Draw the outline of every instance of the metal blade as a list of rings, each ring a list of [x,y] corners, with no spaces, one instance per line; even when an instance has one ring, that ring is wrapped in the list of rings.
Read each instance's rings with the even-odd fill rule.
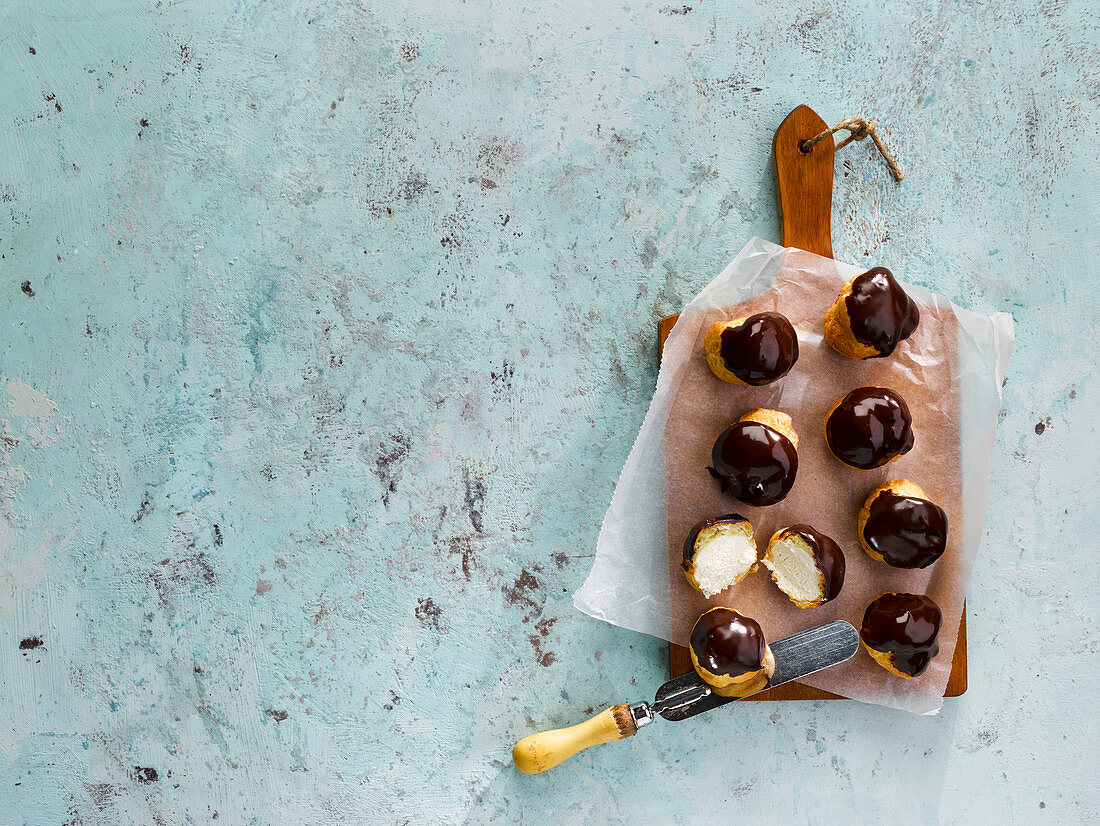
[[[807,630],[770,644],[776,664],[773,675],[764,691],[849,660],[859,648],[859,634],[849,622],[837,620]],[[738,699],[715,694],[696,673],[692,672],[667,682],[659,689],[651,709],[668,720],[680,721]]]

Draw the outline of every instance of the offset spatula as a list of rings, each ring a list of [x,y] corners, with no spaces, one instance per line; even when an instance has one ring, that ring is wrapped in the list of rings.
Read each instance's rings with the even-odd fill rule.
[[[538,733],[523,739],[513,748],[513,760],[520,771],[529,774],[539,773],[556,765],[581,750],[593,745],[625,739],[653,721],[658,714],[668,720],[680,721],[740,698],[721,696],[713,692],[696,673],[692,672],[666,682],[657,692],[653,703],[642,702],[616,705],[575,726]],[[856,654],[860,639],[855,628],[845,621],[837,620],[810,629],[770,644],[775,661],[775,670],[764,691],[846,661]]]

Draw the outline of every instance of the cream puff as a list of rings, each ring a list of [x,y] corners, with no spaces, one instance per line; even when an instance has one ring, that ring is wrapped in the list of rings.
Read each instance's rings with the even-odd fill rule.
[[[763,690],[775,669],[774,657],[757,622],[729,608],[717,607],[704,612],[696,622],[691,632],[689,649],[692,663],[700,678],[717,694],[728,697],[744,697]]]
[[[769,384],[783,377],[791,370],[798,358],[798,340],[794,328],[782,314],[771,312],[765,312],[729,321],[716,322],[707,331],[704,338],[704,349],[708,365],[714,375],[722,381],[734,384],[759,386]]]
[[[709,599],[742,579],[757,569],[758,553],[751,523],[740,514],[730,514],[701,521],[691,530],[684,544],[682,566],[689,584]]]
[[[837,298],[827,311],[823,319],[824,335],[831,347],[845,357],[855,360],[890,356],[899,344],[913,333],[919,324],[919,309],[886,267],[876,267],[847,281]]]
[[[719,435],[712,449],[713,468],[708,468],[724,490],[746,504],[757,506],[771,505],[785,498],[793,485],[798,466],[797,451],[798,438],[789,415],[778,411],[758,408],[750,411]]]
[[[938,653],[937,635],[942,621],[942,614],[936,603],[926,596],[891,592],[883,594],[870,603],[865,612],[860,631],[861,642],[875,662],[894,675],[908,679],[919,676]]]
[[[911,569],[929,567],[945,552],[947,539],[948,521],[944,510],[929,500],[923,490],[917,484],[905,479],[890,480],[873,490],[864,503],[858,515],[858,536],[862,548],[871,558],[896,568]]]
[[[913,448],[914,442],[911,413],[905,401],[896,391],[879,387],[859,387],[849,393],[835,405],[826,418],[825,425],[826,440],[832,453],[845,464],[861,470],[871,470],[896,460]]]
[[[799,608],[817,607],[837,597],[843,585],[846,565],[843,552],[834,540],[809,525],[799,524],[776,531],[770,539],[763,560],[778,588]]]

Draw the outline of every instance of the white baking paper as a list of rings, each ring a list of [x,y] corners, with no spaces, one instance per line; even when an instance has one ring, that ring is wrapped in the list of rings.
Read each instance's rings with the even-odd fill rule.
[[[709,605],[727,604],[759,620],[769,640],[839,617],[859,626],[868,596],[888,589],[933,595],[944,614],[939,654],[920,678],[908,681],[889,675],[861,651],[851,662],[803,679],[804,683],[862,701],[928,714],[939,708],[949,673],[964,599],[985,521],[993,437],[1013,338],[1012,318],[1005,313],[984,316],[959,308],[946,299],[903,281],[906,291],[921,305],[921,327],[891,358],[852,363],[832,352],[822,337],[821,315],[858,268],[753,238],[726,269],[684,309],[666,343],[656,391],[604,519],[592,571],[573,599],[577,608],[607,622],[684,645],[693,619]],[[686,525],[732,509],[752,519],[761,547],[774,529],[797,522],[811,523],[841,543],[849,563],[845,586],[838,600],[815,609],[797,609],[778,592],[764,567],[710,602],[686,586],[677,565]],[[783,410],[793,415],[799,436],[800,470],[790,497],[772,508],[751,508],[718,495],[702,456],[723,427],[758,405]],[[854,516],[864,495],[889,478],[916,480],[935,499],[947,510],[951,521],[948,552],[925,571],[900,571],[870,560],[857,545]],[[866,383],[898,389],[913,410],[917,447],[907,456],[877,471],[857,472],[826,456],[822,443],[823,393],[837,396]],[[800,358],[793,371],[777,383],[761,388],[735,386],[702,377],[702,337],[710,323],[767,309],[786,312],[799,334]],[[666,445],[666,428],[676,443]]]

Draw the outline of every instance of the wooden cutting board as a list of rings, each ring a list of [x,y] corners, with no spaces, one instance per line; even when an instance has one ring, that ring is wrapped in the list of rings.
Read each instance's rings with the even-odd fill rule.
[[[810,153],[801,152],[800,143],[830,128],[819,115],[807,106],[803,105],[792,111],[776,131],[774,142],[775,167],[783,246],[800,248],[832,259],[831,218],[835,144],[831,135],[815,145]],[[949,679],[944,696],[953,697],[963,694],[967,687],[967,654],[965,602]],[[751,700],[794,700],[845,699],[839,695],[793,682],[747,698]],[[671,676],[676,677],[694,670],[687,647],[669,643],[669,661]],[[672,315],[658,321],[659,357],[678,316]]]

